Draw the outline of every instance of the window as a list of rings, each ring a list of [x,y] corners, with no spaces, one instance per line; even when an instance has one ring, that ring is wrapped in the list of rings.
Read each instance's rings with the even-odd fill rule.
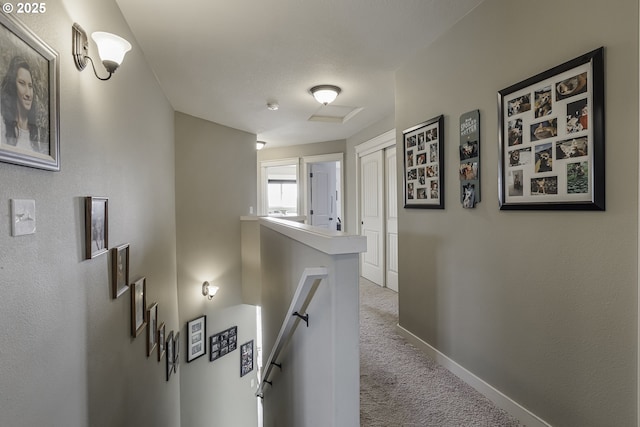
[[[263,165],[263,203],[265,213],[269,215],[298,215],[298,179],[297,181],[298,169],[297,164],[285,164],[283,161],[282,164],[268,165]]]

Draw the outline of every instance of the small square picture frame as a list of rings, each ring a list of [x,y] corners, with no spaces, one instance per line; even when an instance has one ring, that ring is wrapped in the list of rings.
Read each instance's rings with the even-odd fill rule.
[[[109,237],[108,226],[108,198],[104,197],[99,197],[89,196],[85,198],[85,259],[91,259],[107,252],[109,246],[108,241]]]
[[[111,249],[112,277],[112,298],[116,299],[125,293],[129,288],[129,244],[125,244]]]

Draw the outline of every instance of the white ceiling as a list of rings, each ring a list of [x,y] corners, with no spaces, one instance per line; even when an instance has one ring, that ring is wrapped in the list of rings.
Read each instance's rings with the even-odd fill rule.
[[[207,120],[255,134],[270,147],[344,139],[392,114],[394,109],[394,72],[404,62],[430,43],[483,0],[120,0],[116,0],[122,12],[174,109]],[[313,115],[324,115],[333,112],[314,100],[307,90],[317,84],[332,84],[342,87],[342,92],[330,107],[343,114],[357,108],[363,109],[344,123],[308,120]],[[267,102],[278,102],[279,111],[268,111]]]

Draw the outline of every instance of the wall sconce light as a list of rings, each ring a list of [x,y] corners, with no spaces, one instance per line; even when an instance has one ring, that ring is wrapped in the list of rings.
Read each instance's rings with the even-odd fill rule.
[[[257,141],[256,145],[256,149],[259,150],[263,149],[265,147],[266,143],[267,142],[261,141]]]
[[[325,106],[334,101],[338,95],[342,91],[339,87],[332,85],[319,85],[311,88],[310,92],[318,102],[325,105]]]
[[[214,285],[212,285],[207,281],[205,281],[202,286],[202,292],[203,296],[206,296],[210,301],[215,296],[219,289],[219,287]]]
[[[82,71],[87,66],[87,60],[91,62],[96,77],[100,80],[109,80],[113,74],[122,62],[126,53],[131,50],[131,44],[126,40],[114,34],[103,32],[96,32],[92,33],[92,38],[95,42],[98,48],[98,53],[103,64],[109,74],[105,79],[98,76],[93,60],[88,55],[88,41],[86,32],[75,22],[72,27],[72,52],[77,70]]]

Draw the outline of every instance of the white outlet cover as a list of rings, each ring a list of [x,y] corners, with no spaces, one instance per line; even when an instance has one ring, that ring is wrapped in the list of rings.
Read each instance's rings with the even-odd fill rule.
[[[11,199],[12,234],[14,236],[18,236],[32,234],[36,232],[35,200],[17,199]]]

